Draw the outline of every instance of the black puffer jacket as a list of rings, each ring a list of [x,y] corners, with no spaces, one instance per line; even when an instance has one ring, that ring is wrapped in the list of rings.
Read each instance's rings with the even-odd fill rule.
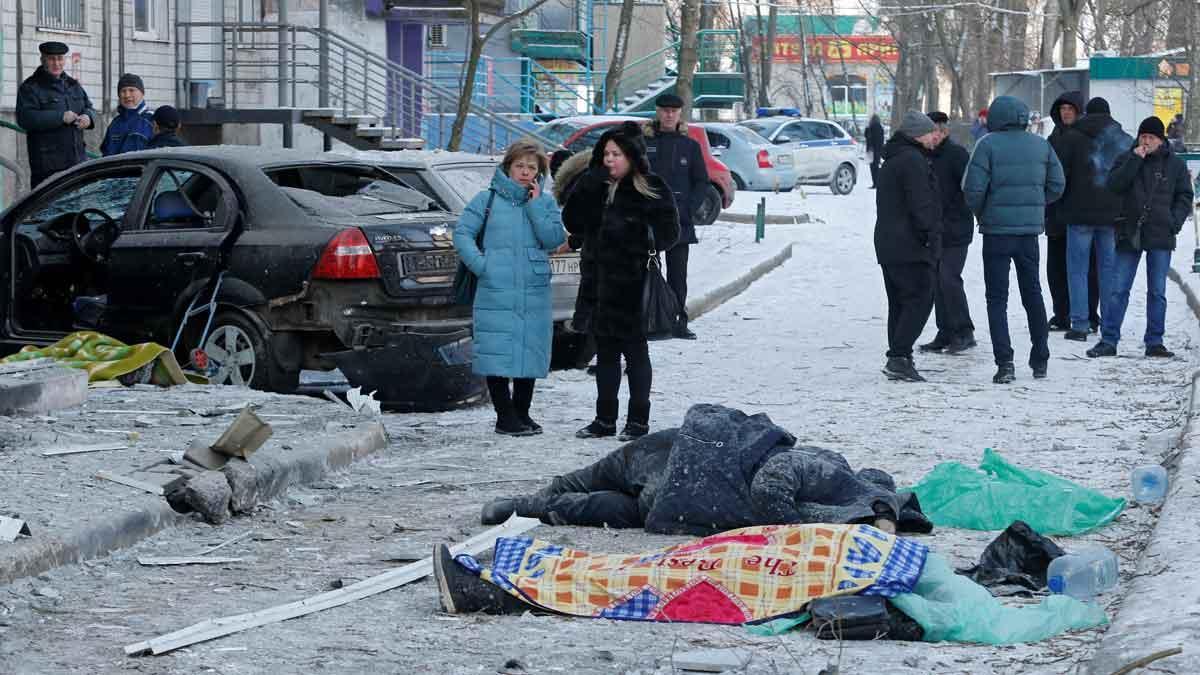
[[[1106,181],[1117,158],[1131,146],[1133,140],[1109,114],[1088,114],[1073,125],[1064,135],[1059,150],[1067,183],[1066,191],[1061,199],[1055,216],[1067,225],[1113,226],[1121,209],[1121,198],[1106,188]]]
[[[1047,140],[1055,151],[1061,163],[1064,156],[1062,147],[1065,136],[1070,127],[1062,122],[1060,111],[1061,105],[1065,103],[1073,105],[1077,111],[1076,121],[1083,115],[1084,107],[1084,100],[1081,92],[1077,91],[1065,92],[1055,100],[1050,110],[1050,114],[1055,126]],[[1059,217],[1058,213],[1062,200],[1050,203],[1046,207],[1046,214],[1045,229],[1047,237],[1066,237],[1066,222]]]
[[[943,248],[968,246],[973,239],[974,225],[974,217],[967,205],[961,188],[962,180],[969,162],[969,152],[964,148],[948,138],[930,153],[933,168],[936,176],[940,194],[943,226],[942,243]]]
[[[878,263],[882,265],[904,263],[932,263],[939,259],[943,227],[938,182],[928,155],[921,145],[897,132],[885,145],[882,153],[884,164],[879,173],[876,186],[877,218],[874,235],[874,243]]]
[[[79,115],[87,115],[91,121],[90,129],[96,125],[97,115],[86,93],[78,81],[64,74],[57,78],[51,76],[42,66],[19,86],[16,104],[17,122],[26,132],[31,175],[31,188],[55,173],[86,161],[83,133],[77,126],[64,124],[63,114],[69,110]]]
[[[686,123],[679,123],[677,131],[667,131],[659,128],[657,120],[643,125],[648,161],[652,172],[662,178],[672,191],[679,214],[680,232],[677,244],[696,244],[698,241],[692,219],[694,213],[703,204],[709,184],[709,179],[702,150],[699,144],[688,135]]]
[[[1176,238],[1192,209],[1194,195],[1188,170],[1183,160],[1164,142],[1157,151],[1143,159],[1131,150],[1119,157],[1108,178],[1107,188],[1120,196],[1123,201],[1120,218],[1117,222],[1118,245],[1132,250],[1175,250]]]

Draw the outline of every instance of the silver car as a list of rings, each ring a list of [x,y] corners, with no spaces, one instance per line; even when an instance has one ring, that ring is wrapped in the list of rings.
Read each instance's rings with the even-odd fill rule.
[[[737,190],[770,191],[791,191],[797,182],[793,153],[790,149],[774,145],[758,134],[744,127],[730,123],[702,123],[697,125],[705,130],[714,157],[718,157],[730,170]]]
[[[853,191],[859,170],[859,155],[857,142],[839,125],[831,121],[785,116],[773,116],[744,121],[737,124],[754,131],[775,145],[792,150],[799,183],[807,185],[828,185],[834,194],[845,195]]]

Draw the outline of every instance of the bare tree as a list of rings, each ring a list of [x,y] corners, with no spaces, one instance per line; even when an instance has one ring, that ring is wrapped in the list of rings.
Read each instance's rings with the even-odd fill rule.
[[[1058,0],[1044,0],[1041,5],[1043,20],[1038,64],[1040,69],[1048,69],[1053,66],[1054,58],[1054,49],[1061,34],[1061,29],[1059,22]]]
[[[683,0],[680,9],[680,48],[676,86],[677,93],[683,100],[683,108],[681,118],[685,121],[690,120],[693,103],[693,81],[698,59],[698,34],[700,19],[700,0]]]
[[[1083,5],[1083,0],[1058,0],[1058,6],[1060,14],[1060,25],[1062,29],[1061,67],[1066,68],[1074,67],[1078,60],[1077,47],[1080,34],[1080,16]]]
[[[469,44],[468,56],[463,77],[461,96],[458,102],[456,115],[453,124],[447,150],[456,152],[461,144],[463,132],[469,113],[478,67],[485,44],[509,24],[523,18],[550,1],[548,0],[535,0],[524,9],[500,19],[484,34],[480,36],[480,0],[463,0],[467,14],[467,37]]]
[[[628,50],[628,44],[634,11],[635,0],[623,0],[617,27],[612,56],[605,79],[603,91],[596,93],[596,104],[603,112],[614,108],[618,98],[619,83],[623,74]]]

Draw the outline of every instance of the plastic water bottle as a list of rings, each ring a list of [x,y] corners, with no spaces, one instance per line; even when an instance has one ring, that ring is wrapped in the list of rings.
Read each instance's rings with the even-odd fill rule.
[[[1166,469],[1160,465],[1149,465],[1134,469],[1131,476],[1133,498],[1140,503],[1159,503],[1165,499],[1168,487],[1168,477]]]
[[[1047,573],[1048,585],[1051,593],[1064,594],[1083,601],[1090,600],[1099,594],[1115,588],[1118,582],[1118,559],[1112,551],[1103,547],[1080,549],[1077,553],[1064,555],[1051,561]]]

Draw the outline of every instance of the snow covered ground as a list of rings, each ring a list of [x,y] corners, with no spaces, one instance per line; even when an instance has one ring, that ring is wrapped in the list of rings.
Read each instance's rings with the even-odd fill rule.
[[[746,672],[815,673],[833,662],[854,673],[1069,673],[1089,659],[1104,629],[1067,635],[1038,644],[1003,647],[882,642],[836,644],[802,632],[766,639],[729,627],[629,623],[548,617],[448,617],[437,614],[434,584],[421,583],[309,617],[259,628],[160,657],[124,658],[119,646],[210,618],[258,609],[322,592],[336,579],[362,579],[394,567],[383,560],[399,550],[425,554],[432,543],[479,532],[478,509],[489,498],[532,490],[549,476],[585,465],[616,447],[615,441],[579,441],[572,433],[593,417],[594,381],[581,371],[558,372],[537,386],[533,414],[546,428],[546,435],[523,440],[495,436],[491,410],[480,408],[444,414],[387,415],[392,447],[319,484],[217,531],[198,523],[169,531],[109,558],[0,588],[0,670],[18,673],[64,673],[85,662],[97,673],[133,668],[149,673],[406,672],[453,673],[497,672],[509,658],[535,673],[672,672],[671,655],[695,649],[742,646],[756,654]],[[913,484],[941,460],[976,463],[987,446],[1022,466],[1046,470],[1114,495],[1129,495],[1129,470],[1154,460],[1146,437],[1182,423],[1200,330],[1174,283],[1168,286],[1167,344],[1179,354],[1171,361],[1146,361],[1138,344],[1144,324],[1144,281],[1135,286],[1120,358],[1095,361],[1083,356],[1088,346],[1052,334],[1049,379],[1034,381],[1022,365],[1012,386],[993,385],[978,239],[972,247],[965,276],[980,347],[961,356],[917,356],[928,384],[889,383],[883,376],[886,302],[873,252],[874,194],[861,185],[850,197],[837,197],[822,189],[768,196],[769,213],[809,212],[817,221],[800,226],[768,226],[766,245],[753,245],[753,225],[720,224],[700,230],[704,242],[693,255],[693,288],[738,274],[748,246],[768,256],[795,240],[794,258],[694,324],[700,340],[654,343],[653,428],[677,425],[690,405],[709,401],[769,415],[804,441],[844,453],[853,465],[883,467],[902,484]],[[1153,510],[1134,505],[1111,525],[1091,535],[1059,540],[1065,548],[1096,541],[1118,550],[1127,581],[1155,521]],[[533,535],[595,551],[637,552],[680,538],[590,528],[540,527]],[[222,568],[139,568],[136,555],[183,555],[253,528],[257,534],[223,551],[246,560]],[[960,566],[970,564],[997,533],[942,529],[921,540]],[[1030,343],[1014,288],[1009,310],[1018,365],[1024,363]],[[735,201],[734,210],[751,213],[760,193],[752,193]],[[1120,607],[1120,590],[1102,599],[1111,617]],[[55,601],[33,592],[48,585],[63,597]],[[1155,665],[1169,673],[1170,660]]]

